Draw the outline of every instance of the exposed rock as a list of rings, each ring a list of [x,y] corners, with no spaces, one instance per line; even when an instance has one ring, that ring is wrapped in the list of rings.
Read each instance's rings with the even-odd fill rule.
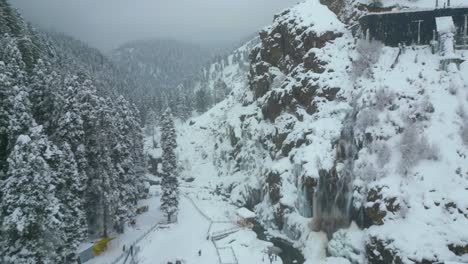
[[[448,246],[449,250],[453,252],[455,255],[460,256],[467,254],[468,254],[468,244],[462,245],[453,244],[449,244]]]
[[[378,238],[374,237],[370,237],[370,240],[366,244],[366,256],[369,263],[376,264],[403,264],[401,257],[397,253],[391,246],[392,241],[383,241]]]
[[[295,106],[291,103],[293,99],[292,96],[286,93],[273,91],[274,92],[271,92],[267,99],[265,104],[262,108],[262,112],[264,116],[264,118],[269,120],[273,122],[282,112],[285,108],[290,110],[290,112],[294,112],[293,110]]]
[[[275,67],[279,69],[282,73],[286,75],[292,72],[299,64],[304,63],[304,69],[313,71],[322,74],[325,70],[326,63],[318,59],[314,53],[306,54],[311,48],[322,48],[329,42],[343,35],[342,34],[329,31],[323,33],[319,35],[312,31],[307,30],[305,27],[296,25],[297,21],[284,19],[277,21],[278,25],[271,29],[262,31],[259,33],[262,44],[251,53],[251,64],[249,80],[251,90],[254,91],[255,97],[259,98],[265,95],[270,89],[274,76],[271,75],[269,68]],[[282,18],[277,16],[276,19]]]
[[[340,0],[320,0],[320,3],[324,5],[328,6],[329,9],[336,14],[339,15],[343,13],[346,7],[346,1]]]
[[[280,201],[281,197],[280,189],[281,187],[281,177],[279,173],[277,172],[270,172],[267,176],[266,181],[268,190],[268,194],[271,202],[272,204],[276,204]]]
[[[277,205],[275,212],[274,213],[275,222],[279,230],[282,230],[284,226],[285,222],[284,217],[286,207],[281,204],[280,203],[278,207]]]
[[[325,62],[321,61],[316,57],[314,52],[309,52],[304,58],[304,68],[308,70],[310,70],[316,73],[323,73],[325,70],[325,66],[328,64]]]
[[[361,11],[376,13],[381,12],[387,12],[392,11],[392,10],[397,8],[397,6],[393,5],[394,6],[381,7],[383,6],[373,5],[359,4],[358,6],[357,4],[357,9]]]
[[[381,192],[384,187],[374,188],[369,190],[367,196],[367,200],[369,204],[370,201],[371,206],[368,206],[364,209],[366,221],[365,222],[369,225],[384,225],[384,219],[387,215],[388,211],[394,214],[399,210],[400,210],[400,206],[398,202],[396,197],[389,197],[383,198]],[[382,204],[385,206],[383,208]]]
[[[232,127],[229,127],[229,136],[230,142],[232,147],[236,146],[239,141],[239,138],[236,137],[234,130]]]
[[[323,97],[330,101],[336,100],[335,99],[337,94],[340,90],[340,88],[324,88],[323,90],[322,88],[322,93],[319,94],[320,97]]]

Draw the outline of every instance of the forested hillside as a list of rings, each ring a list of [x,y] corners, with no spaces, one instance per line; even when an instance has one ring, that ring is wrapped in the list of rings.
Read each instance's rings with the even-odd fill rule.
[[[134,217],[134,206],[139,198],[143,197],[146,193],[142,179],[144,170],[142,139],[138,110],[118,93],[125,87],[110,75],[105,58],[99,52],[77,45],[68,45],[72,42],[61,36],[49,37],[32,29],[5,0],[0,0],[0,233],[0,263],[68,263],[74,261],[77,245],[88,236],[106,236],[112,230],[122,231],[124,221]]]
[[[210,55],[209,51],[195,45],[173,40],[142,40],[128,43],[123,45],[111,53],[111,59],[118,67],[123,76],[126,76],[127,80],[132,86],[127,88],[129,96],[137,105],[142,113],[142,117],[145,121],[147,115],[152,111],[160,116],[168,105],[175,109],[179,105],[188,105],[190,108],[193,93],[192,86],[197,77],[198,70],[207,60]],[[186,110],[184,114],[175,114],[180,117],[186,116],[191,114],[191,110]]]

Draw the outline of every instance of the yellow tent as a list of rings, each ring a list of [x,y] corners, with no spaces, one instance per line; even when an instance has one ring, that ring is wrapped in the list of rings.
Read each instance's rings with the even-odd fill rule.
[[[103,238],[94,244],[93,248],[93,252],[95,256],[99,256],[106,248],[108,243],[116,238]]]

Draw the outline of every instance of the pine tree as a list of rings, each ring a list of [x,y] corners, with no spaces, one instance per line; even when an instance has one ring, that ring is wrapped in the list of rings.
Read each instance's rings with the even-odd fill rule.
[[[46,152],[49,146],[49,142],[43,134],[40,125],[31,128],[27,135],[20,135],[8,160],[9,166],[6,180],[1,184],[0,191],[3,195],[0,206],[3,219],[1,229],[2,237],[0,249],[1,263],[11,264],[16,263],[61,263],[60,255],[56,253],[56,247],[64,243],[63,224],[60,211],[61,205],[55,195],[55,191],[53,171],[45,160]]]
[[[145,127],[145,131],[147,136],[151,136],[152,138],[152,142],[153,148],[156,148],[157,145],[155,139],[155,128],[157,121],[157,115],[155,111],[153,110],[149,110],[148,113],[146,120]]]
[[[2,179],[7,170],[7,159],[9,151],[8,149],[9,143],[9,129],[8,131],[10,116],[11,104],[12,100],[10,100],[12,93],[12,85],[13,81],[11,77],[11,73],[7,71],[7,69],[4,63],[0,61],[0,179]]]
[[[42,34],[36,33],[10,6],[6,0],[0,0],[0,229],[0,263],[73,263],[76,258],[76,248],[86,235],[86,231],[93,231],[106,236],[113,223],[120,223],[133,216],[137,200],[146,196],[147,190],[144,184],[144,162],[143,141],[139,113],[135,107],[122,98],[117,98],[115,91],[123,91],[124,82],[119,82],[115,72],[102,54],[68,39],[58,42]]]
[[[2,35],[6,33],[8,33],[14,35],[19,35],[22,31],[22,26],[23,26],[16,12],[10,5],[7,1],[8,0],[0,0],[0,34]]]
[[[202,89],[197,90],[195,95],[196,105],[196,110],[200,113],[205,113],[209,106],[209,94],[205,88],[200,88]]]
[[[189,95],[187,94],[183,94],[181,100],[181,115],[180,117],[184,122],[192,116],[193,106],[192,101]]]
[[[177,167],[177,161],[175,153],[175,150],[177,146],[176,139],[176,134],[173,119],[170,109],[167,109],[162,118],[161,133],[161,144],[163,152],[162,163],[163,172],[161,186],[162,191],[161,202],[161,209],[167,217],[168,222],[170,222],[177,218],[179,198]]]
[[[89,94],[90,105],[84,121],[86,144],[87,173],[88,179],[85,192],[88,223],[91,233],[98,233],[104,237],[108,236],[113,220],[113,216],[117,199],[117,194],[115,185],[119,183],[114,181],[116,173],[110,155],[112,147],[111,142],[113,139],[115,129],[111,110],[106,103],[106,99],[97,97],[95,95]]]
[[[114,229],[122,233],[125,221],[135,218],[136,210],[135,206],[138,200],[138,188],[136,184],[139,180],[135,170],[135,158],[132,154],[133,144],[133,134],[132,132],[135,127],[139,127],[134,120],[128,103],[122,96],[117,99],[115,107],[117,108],[114,117],[116,129],[116,134],[111,156],[115,169],[118,192],[118,198],[116,206],[116,212]]]
[[[217,79],[214,85],[213,94],[214,92],[214,103],[218,103],[225,99],[228,94],[228,88],[226,84],[221,78]]]
[[[50,146],[47,152],[46,160],[53,170],[54,174],[52,183],[56,188],[56,196],[61,205],[60,210],[60,214],[64,223],[63,228],[63,244],[57,246],[55,251],[61,255],[59,256],[68,263],[76,261],[76,251],[80,242],[86,238],[87,225],[84,210],[82,197],[84,186],[84,180],[78,172],[78,168],[75,159],[74,155],[69,144],[65,142],[60,149],[53,145]]]

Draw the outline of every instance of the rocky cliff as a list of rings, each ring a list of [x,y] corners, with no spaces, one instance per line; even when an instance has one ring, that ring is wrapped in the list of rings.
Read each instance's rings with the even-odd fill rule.
[[[466,262],[468,241],[468,168],[466,164],[468,120],[465,107],[468,96],[468,64],[452,65],[447,72],[440,70],[439,56],[432,54],[429,47],[411,47],[401,50],[353,38],[349,24],[352,17],[362,11],[357,6],[370,3],[309,0],[277,15],[272,25],[260,32],[261,43],[250,53],[251,64],[248,77],[230,81],[235,88],[228,98],[200,117],[193,120],[188,128],[193,139],[191,143],[216,176],[210,179],[210,186],[216,185],[216,192],[229,198],[232,203],[255,210],[263,225],[294,242],[304,253],[308,263],[431,263],[447,261]],[[460,51],[460,57],[468,54]]]

